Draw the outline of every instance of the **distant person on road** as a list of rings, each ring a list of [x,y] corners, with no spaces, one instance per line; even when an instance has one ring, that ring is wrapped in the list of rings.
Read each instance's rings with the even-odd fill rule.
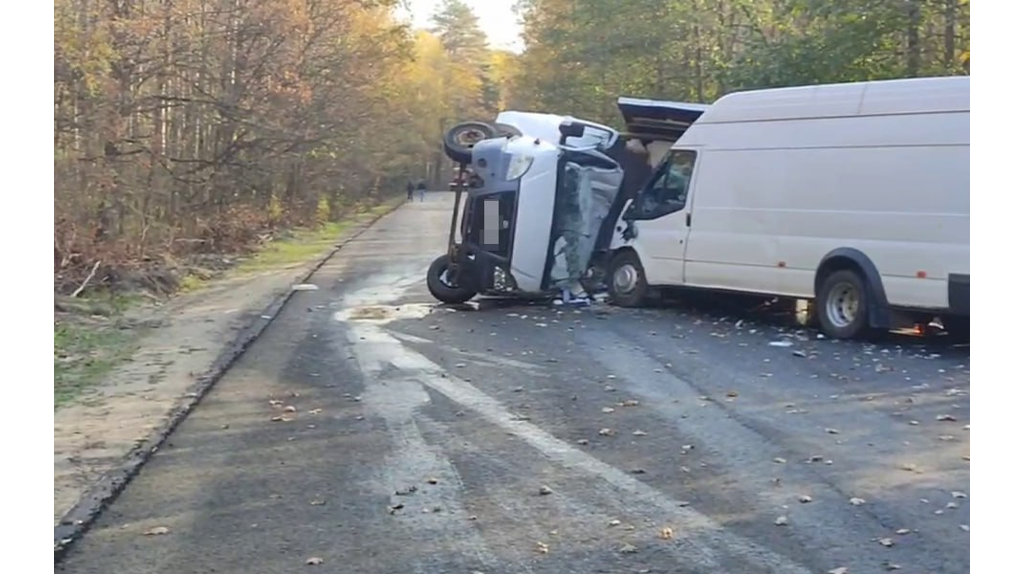
[[[427,188],[425,180],[421,179],[418,183],[416,187],[419,197],[420,202],[424,202],[425,194]]]
[[[411,180],[407,180],[407,186],[406,184],[407,194],[407,200],[410,201],[413,199],[414,185]]]

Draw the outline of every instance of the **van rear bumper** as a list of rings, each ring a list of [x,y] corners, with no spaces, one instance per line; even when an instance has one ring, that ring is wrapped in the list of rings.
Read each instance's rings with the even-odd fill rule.
[[[949,314],[956,315],[969,316],[970,298],[970,281],[969,274],[950,274],[948,280],[948,294]]]

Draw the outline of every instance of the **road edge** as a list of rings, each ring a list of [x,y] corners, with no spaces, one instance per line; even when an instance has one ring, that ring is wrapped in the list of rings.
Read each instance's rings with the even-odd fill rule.
[[[58,564],[67,554],[70,549],[88,530],[101,513],[114,501],[168,437],[278,315],[294,294],[293,288],[277,296],[262,312],[255,314],[221,352],[210,367],[196,380],[170,410],[160,425],[145,438],[137,442],[121,461],[88,488],[74,505],[63,516],[54,529],[54,565]],[[404,205],[396,200],[394,204],[362,225],[296,274],[298,283],[306,282],[345,246],[358,238],[379,221]]]

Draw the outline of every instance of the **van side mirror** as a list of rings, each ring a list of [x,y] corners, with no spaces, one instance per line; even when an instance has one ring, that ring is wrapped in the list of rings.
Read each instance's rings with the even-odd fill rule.
[[[568,137],[582,137],[586,128],[583,124],[569,120],[563,120],[559,126],[559,131],[562,136],[562,144]]]

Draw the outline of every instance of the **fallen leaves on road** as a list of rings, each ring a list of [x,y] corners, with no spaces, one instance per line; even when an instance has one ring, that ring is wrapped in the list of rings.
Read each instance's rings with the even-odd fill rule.
[[[306,560],[305,564],[311,566],[322,565],[325,561],[319,557],[311,557]]]
[[[144,535],[148,536],[165,535],[169,533],[169,528],[165,526],[156,526],[144,532]]]
[[[865,504],[866,502],[863,498],[853,497],[849,499],[850,504],[851,504],[855,506],[859,506]]]
[[[659,533],[659,538],[663,540],[669,540],[673,538],[674,534],[672,527],[663,527]]]

